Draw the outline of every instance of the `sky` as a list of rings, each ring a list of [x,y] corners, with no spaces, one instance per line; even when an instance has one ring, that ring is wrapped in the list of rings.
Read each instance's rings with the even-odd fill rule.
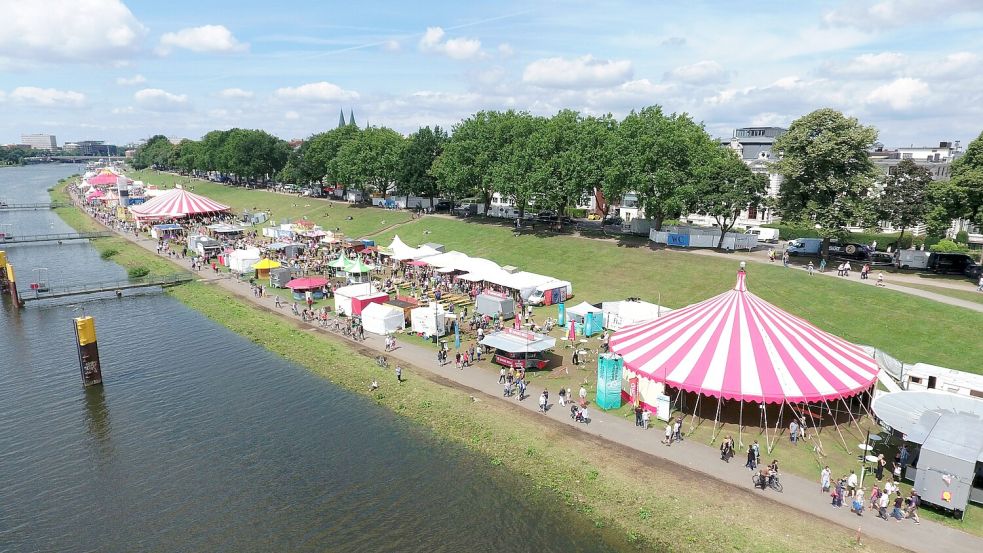
[[[888,146],[929,145],[954,139],[966,144],[983,130],[983,0],[679,1],[399,1],[347,2],[223,0],[0,0],[0,143],[19,143],[21,133],[54,133],[60,142],[97,139],[121,145],[156,134],[195,139],[213,129],[260,128],[286,139],[302,138],[337,126],[339,110],[354,111],[358,125],[388,126],[406,134],[435,123],[448,128],[478,110],[515,109],[545,116],[566,108],[618,117],[656,103],[669,112],[688,113],[714,136],[729,137],[735,127],[788,125],[796,118],[821,107],[834,107],[879,130],[881,142]]]

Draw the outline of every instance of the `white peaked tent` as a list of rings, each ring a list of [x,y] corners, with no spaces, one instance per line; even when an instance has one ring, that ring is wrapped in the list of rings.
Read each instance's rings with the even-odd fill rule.
[[[581,302],[581,303],[573,307],[567,309],[566,312],[569,317],[577,321],[582,321],[588,313],[601,313],[602,310],[586,302]]]
[[[398,331],[404,329],[404,318],[402,309],[397,308],[393,306],[375,303],[371,303],[363,308],[361,313],[362,323],[366,331],[376,334],[383,335]]]
[[[653,303],[642,301],[624,301],[603,302],[602,306],[605,329],[618,330],[623,327],[656,319],[673,311],[673,310]]]
[[[432,306],[417,307],[411,310],[411,328],[412,332],[431,336],[435,334],[443,336],[446,332],[446,327],[445,323],[446,313],[439,305],[436,309]]]

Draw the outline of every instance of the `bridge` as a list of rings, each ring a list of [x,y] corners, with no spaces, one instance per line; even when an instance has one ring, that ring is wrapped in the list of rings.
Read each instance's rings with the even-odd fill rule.
[[[45,290],[34,290],[18,291],[18,298],[21,304],[32,301],[69,297],[151,287],[159,287],[164,288],[183,284],[194,280],[194,276],[189,273],[178,273],[166,275],[153,275],[136,279],[117,281],[90,283],[82,285],[74,285],[49,288]]]
[[[113,233],[109,231],[100,231],[98,232],[74,233],[44,234],[15,236],[5,236],[0,233],[0,246],[15,245],[29,243],[57,242],[103,238],[111,236]]]
[[[120,158],[123,156],[91,155],[92,156],[72,155],[48,155],[44,156],[34,156],[21,158],[24,163],[78,163],[110,159],[112,157]]]
[[[45,210],[65,207],[69,207],[71,204],[64,202],[52,202],[30,203],[14,203],[0,202],[0,211],[23,210]]]

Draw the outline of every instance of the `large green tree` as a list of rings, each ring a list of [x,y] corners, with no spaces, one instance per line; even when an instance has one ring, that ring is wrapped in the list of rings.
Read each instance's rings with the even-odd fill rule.
[[[954,218],[962,218],[968,220],[978,227],[983,227],[983,132],[967,146],[966,152],[953,163],[952,170],[952,193],[958,197],[958,207],[949,213]]]
[[[405,138],[394,130],[382,127],[371,127],[361,131],[352,139],[344,143],[338,151],[332,163],[332,170],[340,180],[355,187],[363,192],[374,191],[385,197],[397,186],[400,164]]]
[[[410,135],[407,140],[401,155],[399,179],[401,189],[404,193],[430,198],[430,208],[434,207],[434,199],[439,193],[437,178],[430,172],[434,162],[441,154],[449,138],[447,133],[437,125],[433,128],[427,126]]]
[[[290,150],[289,145],[285,141],[260,130],[232,129],[222,145],[219,155],[220,162],[226,172],[234,174],[237,181],[244,179],[250,183],[267,178],[277,173],[285,166]]]
[[[664,220],[679,215],[686,206],[686,190],[696,177],[696,168],[704,165],[718,147],[702,127],[685,114],[664,115],[660,106],[652,106],[629,114],[619,125],[612,141],[612,156],[605,196],[618,199],[628,192],[636,193],[645,217],[651,219],[655,229],[661,229]]]
[[[884,185],[878,197],[876,210],[879,220],[889,222],[895,228],[899,228],[901,232],[897,239],[900,246],[905,230],[925,221],[931,206],[929,202],[929,193],[932,182],[932,178],[928,170],[917,165],[913,160],[903,159],[898,163],[893,174],[889,174],[884,180]]]
[[[525,113],[510,110],[506,112],[498,112],[492,120],[493,124],[487,146],[493,154],[489,172],[493,191],[513,200],[521,218],[531,201],[539,195],[540,190],[536,188],[532,175],[536,160],[532,145],[535,133],[545,125],[545,119]]]
[[[719,148],[715,154],[708,159],[706,164],[696,170],[697,175],[687,191],[689,197],[688,208],[692,212],[713,217],[721,232],[717,247],[722,249],[725,236],[734,226],[742,211],[753,206],[759,206],[763,201],[768,184],[768,175],[754,173],[740,158],[735,151],[729,148]]]
[[[155,135],[148,139],[146,143],[138,147],[131,162],[134,168],[139,169],[150,167],[161,169],[169,168],[172,154],[174,147],[166,136],[162,135]]]
[[[863,204],[868,198],[876,171],[867,154],[877,137],[876,128],[862,125],[857,119],[848,117],[833,109],[826,108],[817,110],[794,121],[787,132],[776,139],[772,149],[781,157],[772,165],[783,178],[778,198],[777,206],[783,219],[804,221],[816,225],[823,242],[822,255],[827,259],[830,239],[841,234],[849,223],[858,220],[864,213]]]

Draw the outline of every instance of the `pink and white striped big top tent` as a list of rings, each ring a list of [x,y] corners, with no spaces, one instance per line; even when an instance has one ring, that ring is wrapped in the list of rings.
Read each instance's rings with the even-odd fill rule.
[[[639,392],[644,396],[646,388],[661,394],[661,383],[654,391],[651,386],[663,382],[678,389],[717,398],[761,403],[818,402],[847,398],[870,389],[877,376],[878,368],[874,360],[859,347],[824,331],[764,301],[747,290],[745,273],[740,271],[734,289],[699,303],[672,312],[658,319],[623,328],[610,338],[610,349],[623,356],[627,377],[639,376]]]
[[[196,215],[205,215],[230,211],[230,207],[200,195],[195,194],[182,188],[175,188],[139,205],[132,206],[130,210],[137,219],[160,219],[181,218]]]

